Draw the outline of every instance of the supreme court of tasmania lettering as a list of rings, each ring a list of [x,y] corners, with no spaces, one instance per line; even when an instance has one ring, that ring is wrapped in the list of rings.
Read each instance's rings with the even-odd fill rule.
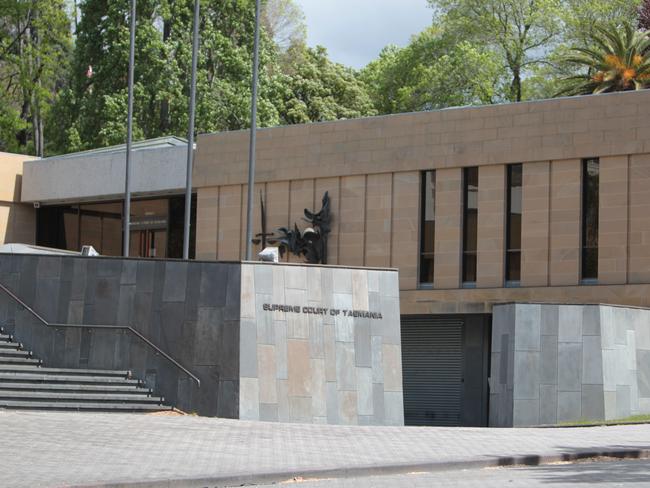
[[[650,90],[488,106],[471,107],[261,129],[258,133],[254,225],[256,251],[280,241],[280,228],[306,230],[305,211],[318,212],[327,193],[329,209],[325,264],[341,267],[397,268],[399,275],[400,352],[391,359],[401,363],[404,423],[414,425],[516,426],[620,418],[650,411]],[[92,245],[101,255],[121,255],[124,148],[118,147],[14,164],[16,155],[0,155],[2,174],[11,173],[11,187],[0,196],[0,238],[78,252],[82,245]],[[199,261],[242,261],[245,249],[248,131],[199,135],[195,151],[192,257]],[[131,256],[179,258],[182,234],[185,140],[170,138],[136,144]],[[268,301],[259,306],[310,306],[328,316],[331,304]],[[285,252],[280,261],[305,263],[305,257]],[[369,314],[373,307],[356,307]]]

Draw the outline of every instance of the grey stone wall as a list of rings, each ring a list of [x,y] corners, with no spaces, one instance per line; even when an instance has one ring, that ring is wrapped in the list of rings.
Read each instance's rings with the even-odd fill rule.
[[[594,305],[509,304],[494,306],[490,384],[490,426],[517,426],[560,423],[581,420],[599,420],[623,418],[634,414],[650,412],[650,310]]]
[[[403,408],[398,275],[396,271],[340,268],[336,267],[242,263],[240,379],[239,413],[241,419],[342,424],[403,424]],[[331,316],[330,309],[363,310],[382,313],[382,319],[346,317],[342,314]],[[264,310],[264,304],[281,304],[301,307],[301,313]],[[302,313],[303,306],[326,308],[326,314]]]
[[[240,264],[109,258],[95,258],[0,254],[0,280],[49,322],[80,324],[131,325],[201,379],[201,389],[197,388],[194,382],[131,335],[122,332],[63,328],[49,330],[0,292],[0,322],[49,366],[132,370],[135,376],[143,379],[169,402],[186,411],[234,418],[238,416],[239,367],[239,294]]]
[[[600,306],[600,317],[605,419],[622,418],[637,414],[650,413],[650,310],[608,306]]]

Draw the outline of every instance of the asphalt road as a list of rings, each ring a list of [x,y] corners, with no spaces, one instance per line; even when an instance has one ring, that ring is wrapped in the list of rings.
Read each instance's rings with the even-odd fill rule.
[[[273,485],[258,485],[259,488],[397,488],[405,487],[412,488],[445,488],[449,487],[478,488],[520,488],[539,487],[558,488],[588,486],[599,488],[628,487],[650,487],[650,459],[631,459],[630,460],[585,462],[566,464],[554,464],[534,467],[502,468],[490,468],[428,473],[415,473],[400,475],[334,479],[314,481],[310,480],[296,481],[288,480],[284,483]]]

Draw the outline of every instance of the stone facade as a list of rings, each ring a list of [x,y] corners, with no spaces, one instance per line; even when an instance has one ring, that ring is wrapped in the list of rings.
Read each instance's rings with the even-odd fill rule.
[[[334,267],[243,263],[241,295],[240,389],[239,404],[240,418],[252,420],[371,425],[404,425],[403,409],[398,278],[394,270],[361,269]],[[381,318],[345,316],[347,310],[367,311],[381,314]],[[264,309],[273,304],[298,307],[299,311],[272,311]],[[318,307],[322,313],[309,313]]]
[[[50,323],[81,324],[129,325],[140,332],[194,374],[202,381],[200,388],[187,376],[131,335],[114,330],[59,328],[47,328],[13,303],[0,290],[0,323],[49,367],[131,370],[136,377],[142,379],[169,403],[183,410],[203,415],[236,418],[238,414],[239,292],[239,263],[211,263],[141,259],[99,258],[0,254],[0,281]]]
[[[136,329],[200,379],[201,387],[133,336],[122,331],[44,326],[0,291],[0,324],[22,342],[50,367],[129,370],[173,406],[201,415],[264,420],[353,424],[403,424],[399,297],[397,271],[390,270],[252,263],[236,263],[43,255],[0,254],[0,281],[51,324],[128,325]],[[339,315],[264,311],[264,303],[341,310]],[[347,317],[343,311],[354,310],[381,314],[381,318]]]
[[[494,306],[492,337],[492,355],[490,379],[490,426],[521,426],[592,420],[621,419],[635,414],[650,413],[650,310],[600,305],[507,304]]]
[[[401,309],[404,314],[489,312],[493,303],[528,301],[581,303],[615,303],[623,305],[650,306],[647,290],[650,279],[647,229],[650,225],[648,181],[650,173],[650,122],[645,115],[650,107],[650,92],[643,91],[480,107],[471,107],[264,129],[259,130],[256,190],[266,194],[269,231],[301,221],[303,208],[318,209],[324,191],[330,192],[333,219],[329,247],[329,264],[396,267],[400,272]],[[198,140],[194,180],[199,195],[197,256],[207,259],[239,259],[243,258],[247,131],[201,135]],[[599,248],[599,286],[589,286],[581,281],[581,159],[600,158]],[[506,170],[509,163],[523,164],[521,276],[518,289],[505,287],[505,194]],[[462,167],[479,166],[479,215],[476,290],[461,290],[462,206]],[[419,284],[418,257],[420,238],[420,215],[421,171],[436,169],[434,284],[426,289]],[[254,213],[259,232],[259,208]]]

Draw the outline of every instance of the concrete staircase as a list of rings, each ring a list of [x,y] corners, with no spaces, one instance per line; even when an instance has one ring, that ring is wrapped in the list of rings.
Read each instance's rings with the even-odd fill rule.
[[[0,408],[11,409],[63,410],[84,411],[125,412],[146,412],[171,410],[171,407],[165,406],[163,397],[152,397],[152,391],[144,386],[140,380],[131,378],[131,373],[127,371],[52,368],[44,367],[41,360],[34,358],[31,352],[24,350],[23,345],[14,341],[12,336],[5,333],[4,329],[0,327]]]

